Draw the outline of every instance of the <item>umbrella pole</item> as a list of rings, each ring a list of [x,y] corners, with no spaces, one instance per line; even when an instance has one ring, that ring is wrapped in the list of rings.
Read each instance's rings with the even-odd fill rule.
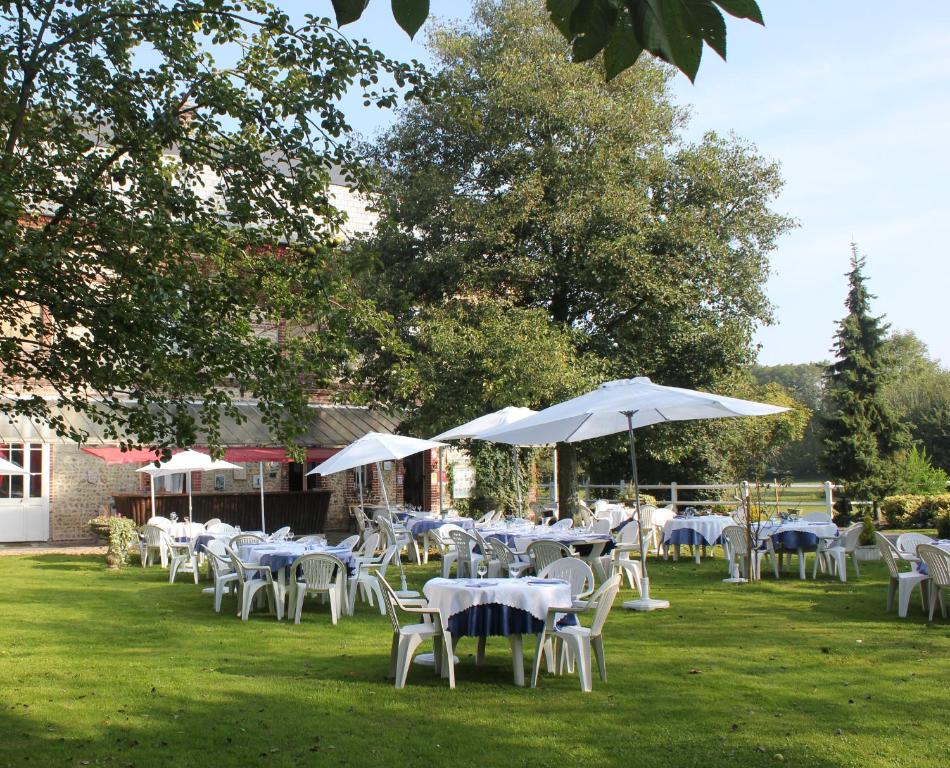
[[[188,522],[191,522],[192,514],[192,474],[190,471],[186,473],[186,480],[188,492]]]
[[[520,480],[520,472],[518,456],[518,446],[514,445],[512,447],[512,457],[516,496],[516,500],[517,508],[516,513],[518,517],[522,516],[523,507],[522,500],[522,496]]]
[[[641,598],[623,603],[623,608],[641,611],[649,611],[668,608],[670,604],[665,600],[651,599],[649,589],[649,579],[647,569],[644,532],[639,493],[639,485],[637,468],[635,434],[632,421],[636,411],[623,412],[627,419],[631,466],[635,497],[635,507],[638,530],[642,579]]]
[[[363,489],[363,480],[364,466],[361,465],[358,469],[358,488],[360,504],[360,509],[365,512],[364,506]]]
[[[439,510],[440,516],[444,516],[443,493],[443,450],[440,446],[438,450],[438,478],[439,500]]]
[[[265,515],[264,484],[263,461],[259,461],[260,492],[261,525],[261,532],[266,534]]]
[[[155,488],[155,475],[149,472],[149,479],[151,502],[151,509],[152,517],[155,517],[156,513]]]
[[[381,463],[377,460],[376,464],[377,472],[385,505],[388,511],[391,511],[390,503],[386,486],[385,480],[382,473]]]
[[[559,510],[559,499],[558,464],[557,447],[555,443],[552,449],[552,464],[553,472],[552,505],[554,508]]]

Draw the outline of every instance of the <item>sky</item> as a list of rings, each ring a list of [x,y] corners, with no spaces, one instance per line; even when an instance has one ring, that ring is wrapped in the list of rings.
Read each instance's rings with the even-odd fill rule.
[[[775,307],[775,324],[758,331],[759,363],[770,364],[830,360],[836,321],[843,316],[852,239],[866,258],[874,314],[884,314],[894,330],[913,331],[945,365],[950,365],[950,247],[939,233],[950,217],[947,189],[950,179],[950,4],[941,0],[794,0],[759,0],[767,26],[728,19],[728,64],[707,48],[695,85],[679,74],[673,84],[674,99],[693,114],[685,139],[699,139],[706,131],[731,132],[754,143],[762,154],[781,163],[785,187],[774,208],[796,220],[798,227],[781,239],[771,258],[773,270],[766,290]],[[425,28],[413,42],[396,26],[386,0],[373,0],[363,20],[343,29],[397,59],[430,62],[423,44]],[[362,108],[355,99],[346,108],[354,128],[369,138],[392,122],[392,112]],[[445,19],[465,19],[469,0],[431,0],[432,14]],[[330,16],[331,0],[311,0],[283,4]]]

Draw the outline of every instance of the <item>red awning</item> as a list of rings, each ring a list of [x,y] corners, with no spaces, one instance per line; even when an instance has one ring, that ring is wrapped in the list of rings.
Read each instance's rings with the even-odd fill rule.
[[[287,463],[293,461],[284,448],[270,447],[232,447],[225,450],[224,459],[234,463],[278,462]],[[83,446],[82,450],[95,456],[110,464],[154,462],[159,456],[151,449],[123,451],[117,446],[99,446],[93,447]],[[305,459],[309,462],[322,462],[338,452],[337,448],[307,448]]]
[[[99,446],[93,447],[83,446],[82,450],[99,458],[110,464],[154,462],[158,458],[158,454],[153,449],[142,449],[126,451],[122,451],[118,446]]]

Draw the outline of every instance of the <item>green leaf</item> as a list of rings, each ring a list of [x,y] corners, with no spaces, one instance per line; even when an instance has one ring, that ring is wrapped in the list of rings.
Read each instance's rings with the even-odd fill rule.
[[[552,22],[569,42],[572,40],[571,25],[570,21],[572,15],[580,0],[547,0],[546,5]]]
[[[636,36],[628,13],[622,12],[616,24],[610,41],[604,50],[604,62],[606,79],[608,82],[635,63],[643,49]]]
[[[411,38],[413,37],[425,21],[429,13],[429,0],[391,0],[392,10],[397,23],[404,29]]]
[[[627,0],[627,5],[630,10],[631,20],[636,35],[644,49],[681,70],[693,82],[700,63],[702,51],[702,37],[698,30],[690,31],[684,12],[684,0]]]
[[[610,0],[581,0],[571,16],[570,23],[573,60],[578,63],[592,58],[604,48],[610,40],[618,15],[617,9]]]
[[[336,18],[337,24],[342,25],[354,22],[359,19],[369,3],[369,0],[331,0]]]
[[[684,12],[685,20],[693,35],[698,35],[725,60],[726,56],[726,26],[723,16],[710,0],[684,0]]]
[[[759,24],[764,25],[764,20],[760,8],[755,0],[714,0],[714,2],[726,12],[735,17],[749,19]]]

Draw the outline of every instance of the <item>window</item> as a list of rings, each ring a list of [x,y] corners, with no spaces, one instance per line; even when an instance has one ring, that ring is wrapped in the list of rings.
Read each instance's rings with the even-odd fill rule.
[[[26,475],[0,475],[0,500],[42,498],[43,458],[43,449],[40,443],[0,443],[0,457],[22,467],[30,473]]]

